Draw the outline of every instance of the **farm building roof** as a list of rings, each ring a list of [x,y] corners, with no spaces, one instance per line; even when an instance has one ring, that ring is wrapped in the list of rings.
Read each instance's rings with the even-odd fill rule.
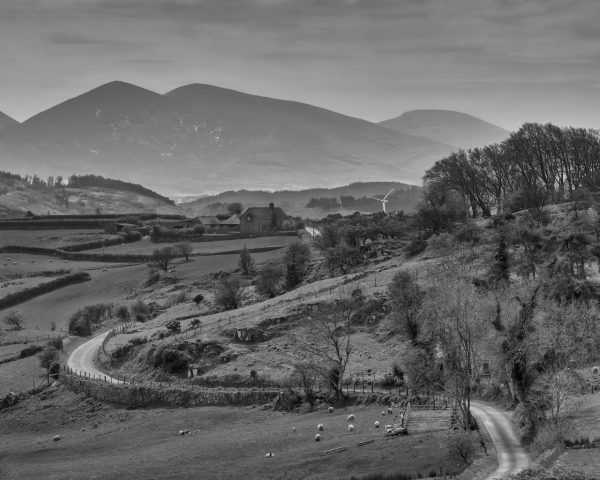
[[[204,225],[217,225],[221,223],[217,217],[215,216],[200,216],[195,218]]]
[[[258,220],[271,220],[274,212],[278,220],[289,218],[287,214],[279,207],[275,207],[272,209],[269,207],[250,207],[244,212],[242,216],[251,215],[253,219]]]
[[[221,222],[222,225],[235,226],[239,225],[240,223],[240,215],[236,214],[234,214],[229,217]]]

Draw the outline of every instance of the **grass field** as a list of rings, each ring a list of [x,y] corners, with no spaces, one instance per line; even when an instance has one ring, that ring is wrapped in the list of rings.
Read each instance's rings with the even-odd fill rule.
[[[284,247],[299,239],[294,236],[275,236],[273,237],[265,237],[241,239],[204,242],[190,242],[193,254],[206,253],[213,253],[240,250],[246,245],[247,249],[279,246]],[[117,245],[86,251],[90,253],[104,253],[137,254],[151,255],[153,251],[161,248],[170,247],[183,242],[165,243],[155,243],[151,242],[149,237],[145,237],[144,239],[138,242],[127,244]]]
[[[50,478],[71,479],[90,478],[101,479],[124,478],[181,479],[336,479],[352,475],[379,472],[427,473],[440,467],[450,470],[458,470],[460,466],[457,460],[449,458],[445,449],[447,432],[401,437],[383,441],[383,430],[373,428],[373,420],[382,420],[378,406],[341,409],[329,416],[325,411],[302,415],[265,411],[258,408],[217,408],[161,409],[129,411],[106,406],[95,406],[93,400],[85,400],[86,406],[82,414],[72,410],[71,402],[77,401],[77,397],[67,392],[60,399],[32,400],[31,411],[25,406],[12,416],[5,413],[0,424],[0,434],[11,433],[11,442],[0,461],[0,473],[5,478]],[[355,431],[348,433],[346,415],[351,412],[356,414]],[[344,445],[351,447],[347,451],[323,456],[323,450]],[[325,424],[322,443],[314,442],[317,423]],[[376,439],[375,443],[360,447],[355,446],[358,441]],[[178,436],[179,429],[190,429],[192,435]],[[62,435],[60,443],[51,441],[54,434]],[[265,458],[266,452],[274,452],[274,458]],[[92,423],[97,423],[99,428],[92,428]],[[59,407],[55,418],[50,418]]]
[[[32,388],[34,384],[37,386],[46,381],[45,369],[39,367],[39,361],[37,356],[34,356],[18,360],[0,365],[0,397],[4,397],[11,389],[17,392],[27,391]],[[25,348],[28,345],[21,345],[21,349]]]
[[[72,244],[98,240],[111,236],[104,233],[104,231],[96,229],[58,229],[54,230],[0,230],[0,247],[6,245],[14,245],[29,246],[49,248],[58,248]]]
[[[121,267],[97,262],[65,262],[43,256],[19,254],[3,254],[0,258],[4,260],[9,256],[17,265],[10,264],[6,269],[7,274],[63,268],[75,270],[81,269],[85,270],[90,269],[91,281],[80,283],[56,290],[5,310],[0,310],[0,317],[3,317],[7,310],[16,310],[23,315],[28,335],[42,334],[47,333],[52,322],[56,323],[58,330],[66,328],[68,318],[75,312],[86,305],[97,303],[127,304],[133,301],[131,293],[146,280],[149,268],[146,264]],[[201,280],[211,273],[236,269],[239,255],[220,255],[192,258],[188,263],[179,258],[172,263],[176,275],[182,283],[190,284]],[[283,250],[252,254],[257,264],[282,258]],[[29,263],[33,259],[35,264]],[[107,267],[105,272],[103,267]]]

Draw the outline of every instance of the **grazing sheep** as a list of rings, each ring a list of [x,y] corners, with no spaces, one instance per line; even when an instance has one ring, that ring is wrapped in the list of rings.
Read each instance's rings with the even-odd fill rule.
[[[316,434],[315,436],[315,440],[316,442],[320,442],[321,438],[320,434]]]
[[[374,423],[374,427],[377,428],[379,428],[380,424],[379,421],[375,421]]]
[[[392,413],[393,415],[393,411],[392,408],[388,408],[387,411],[387,413],[391,415]]]
[[[190,430],[188,429],[186,430],[181,430],[179,431],[179,435],[182,436],[188,434],[190,434]]]
[[[350,414],[349,416],[348,414],[347,421],[354,421],[355,419],[355,418],[354,414]]]
[[[328,413],[330,414],[334,412],[334,408],[331,406],[329,407],[328,408]]]
[[[56,435],[53,437],[53,441],[59,441],[61,440],[61,436],[60,435]]]
[[[386,414],[385,410],[384,412],[383,410],[381,413],[382,416],[385,416]]]
[[[320,431],[324,431],[324,425],[322,424],[318,424],[317,426],[317,430]]]
[[[295,432],[296,432],[296,427],[292,427],[292,431]]]
[[[389,424],[384,427],[386,431],[389,430],[393,429],[393,426]]]
[[[592,373],[595,375],[597,375],[598,374],[600,370],[598,366],[594,366],[592,369]]]
[[[349,424],[347,428],[349,432],[355,431],[354,430],[354,426],[353,424]]]
[[[273,452],[269,452],[265,454],[265,457],[268,458],[274,457],[274,453]]]

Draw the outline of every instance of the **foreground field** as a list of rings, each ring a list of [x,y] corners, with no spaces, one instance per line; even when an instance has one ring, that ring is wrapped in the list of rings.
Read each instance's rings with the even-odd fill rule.
[[[61,389],[45,400],[35,397],[24,405],[0,412],[0,435],[11,433],[11,443],[0,459],[0,477],[10,479],[22,478],[99,479],[127,478],[180,479],[335,479],[357,474],[384,472],[429,473],[440,468],[455,471],[460,469],[459,463],[447,456],[445,448],[448,432],[394,438],[359,447],[354,446],[358,441],[383,438],[382,430],[373,428],[373,420],[382,420],[378,406],[341,409],[329,416],[325,411],[302,415],[265,411],[258,408],[193,408],[181,410],[165,409],[127,411],[85,400]],[[324,456],[323,450],[343,445],[353,446],[348,451]],[[356,414],[355,431],[348,433],[346,417],[350,411]],[[317,423],[324,423],[323,442],[315,443],[314,438]],[[179,429],[190,429],[192,435],[178,436]],[[62,435],[60,443],[51,441],[54,434]],[[274,458],[265,458],[266,452],[274,452]]]
[[[98,229],[67,229],[45,230],[0,230],[0,247],[6,245],[15,245],[39,247],[50,248],[59,248],[73,244],[99,240],[111,236]]]

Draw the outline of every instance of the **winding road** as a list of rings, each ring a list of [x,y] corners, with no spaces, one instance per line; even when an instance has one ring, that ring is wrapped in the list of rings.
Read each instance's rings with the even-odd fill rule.
[[[490,480],[498,478],[503,478],[509,475],[516,474],[528,466],[530,462],[529,457],[525,451],[521,446],[519,441],[512,428],[511,420],[507,413],[492,406],[481,402],[472,401],[471,404],[471,410],[473,414],[489,433],[497,449],[498,461],[498,468],[490,475],[486,477],[486,480]]]
[[[111,332],[108,331],[95,337],[76,348],[70,355],[67,361],[67,366],[80,375],[85,375],[102,379],[114,383],[124,383],[123,381],[110,376],[99,370],[95,366],[94,362],[105,337]]]

